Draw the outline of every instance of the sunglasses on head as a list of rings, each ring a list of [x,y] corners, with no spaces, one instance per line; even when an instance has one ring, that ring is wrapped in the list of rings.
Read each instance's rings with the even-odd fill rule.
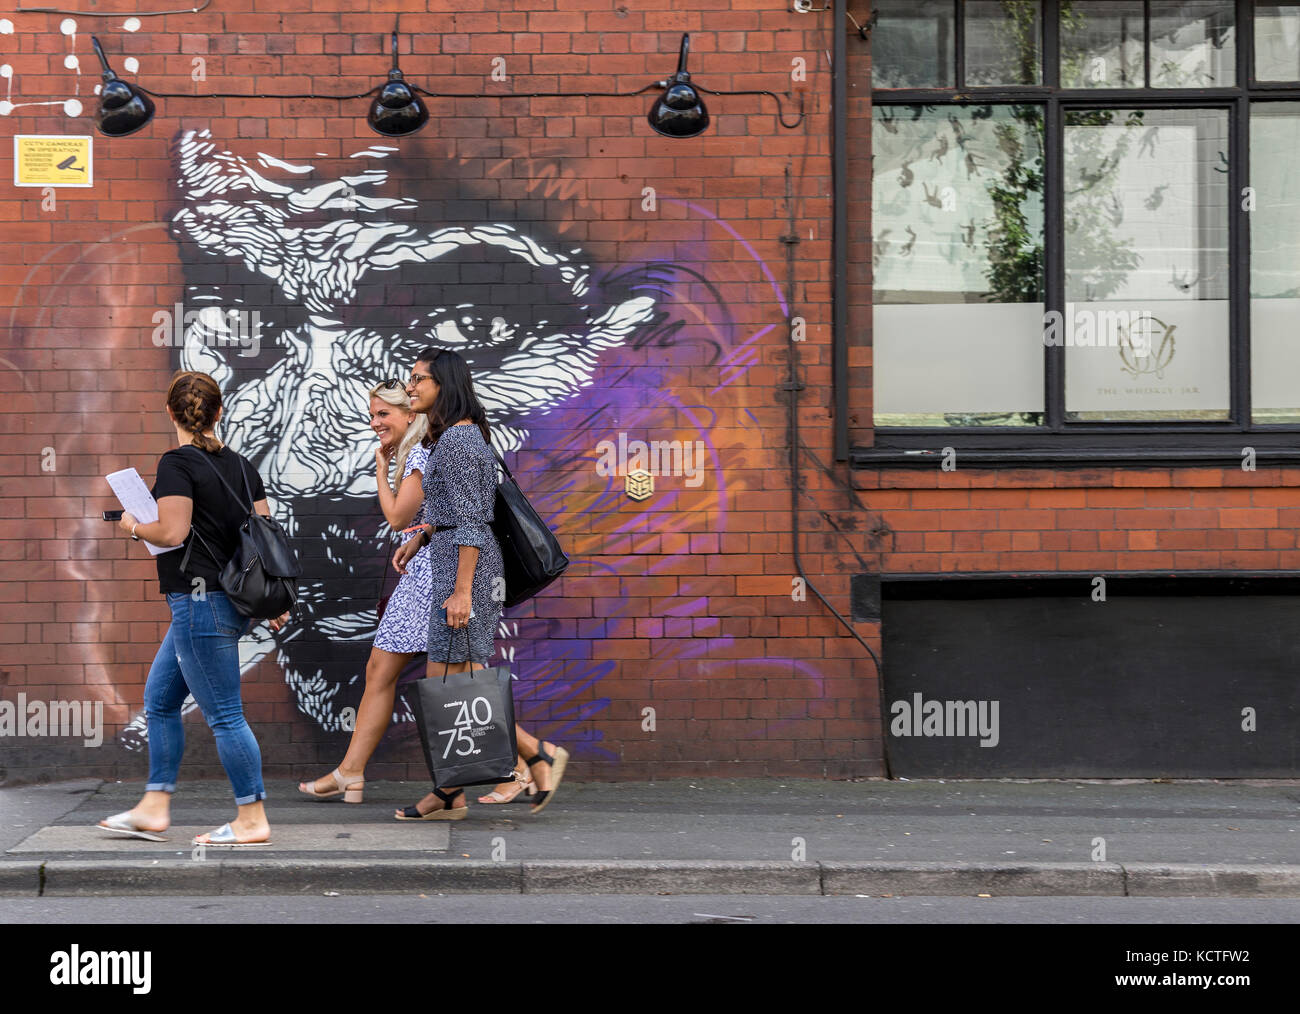
[[[401,389],[407,385],[403,380],[396,378],[388,378],[379,383],[377,386],[386,389]]]

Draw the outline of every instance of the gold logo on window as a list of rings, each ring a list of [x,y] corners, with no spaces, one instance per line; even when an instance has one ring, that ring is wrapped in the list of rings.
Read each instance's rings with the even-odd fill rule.
[[[1118,346],[1124,370],[1135,377],[1153,373],[1157,378],[1162,379],[1164,370],[1172,360],[1175,352],[1174,333],[1177,325],[1168,324],[1149,314],[1144,314],[1131,322],[1129,327],[1119,327]]]

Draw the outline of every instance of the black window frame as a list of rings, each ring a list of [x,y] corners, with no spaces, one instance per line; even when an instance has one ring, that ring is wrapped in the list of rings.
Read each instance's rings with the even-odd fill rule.
[[[1242,194],[1249,181],[1250,104],[1261,101],[1300,101],[1300,82],[1255,82],[1254,77],[1254,16],[1257,0],[1235,0],[1235,80],[1231,86],[1199,88],[1060,89],[1060,0],[1041,0],[1042,85],[964,87],[964,0],[953,0],[956,31],[954,88],[872,89],[872,105],[962,105],[1024,102],[1043,105],[1045,158],[1044,217],[1044,309],[1064,310],[1063,149],[1064,110],[1092,108],[1224,108],[1229,113],[1229,343],[1230,419],[1225,421],[1065,422],[1064,346],[1045,346],[1044,421],[1040,426],[936,427],[878,427],[872,420],[873,446],[851,448],[849,458],[855,466],[908,465],[931,467],[946,447],[955,450],[960,463],[993,465],[1192,464],[1238,464],[1246,447],[1255,448],[1257,464],[1300,461],[1300,424],[1256,424],[1251,420],[1250,359],[1250,212],[1242,208]],[[1145,0],[1144,80],[1149,81],[1150,0]]]

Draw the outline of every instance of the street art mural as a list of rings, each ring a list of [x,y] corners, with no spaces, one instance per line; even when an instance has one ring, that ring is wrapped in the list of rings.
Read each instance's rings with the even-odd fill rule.
[[[446,181],[430,180],[424,157],[405,158],[393,142],[365,146],[338,161],[346,170],[333,176],[322,165],[230,151],[203,129],[184,132],[174,144],[176,210],[170,224],[187,279],[182,304],[186,323],[160,327],[176,368],[202,370],[218,379],[226,403],[220,435],[258,466],[275,512],[287,525],[304,559],[303,622],[274,635],[264,625],[242,642],[241,663],[247,671],[272,654],[302,714],[324,733],[347,733],[359,698],[392,536],[376,505],[366,390],[384,378],[408,376],[417,351],[429,345],[456,349],[468,360],[503,456],[532,445],[539,469],[519,475],[538,508],[556,527],[581,530],[623,504],[623,474],[610,468],[598,496],[590,495],[598,443],[666,418],[676,437],[684,411],[693,428],[684,435],[692,474],[665,487],[653,506],[659,532],[682,528],[675,494],[707,497],[716,511],[723,483],[701,481],[712,464],[709,409],[678,405],[668,375],[591,390],[603,353],[620,346],[678,351],[685,365],[719,358],[722,341],[675,343],[683,324],[678,285],[701,280],[671,263],[593,267],[578,248],[561,249],[545,223],[446,223]],[[537,697],[534,719],[568,737],[607,700],[564,707],[613,668],[583,658],[583,639],[551,636],[553,623],[504,617],[498,647],[520,676],[521,721],[529,721],[529,689]],[[123,743],[138,750],[147,734],[142,713],[123,732]],[[548,489],[549,474],[577,464],[582,477]],[[397,722],[414,721],[405,694],[398,692]],[[715,299],[708,312],[716,331],[721,307]],[[617,594],[602,599],[612,613],[620,612]],[[638,513],[625,529],[644,527],[646,516]],[[588,516],[588,524],[566,525],[567,516]],[[417,660],[403,682],[423,673]],[[592,570],[578,561],[570,576]]]
[[[392,536],[377,505],[366,390],[383,379],[407,376],[419,348],[453,347],[468,359],[499,450],[571,555],[571,570],[538,598],[504,614],[496,645],[513,668],[519,723],[591,762],[743,760],[739,740],[822,738],[821,720],[849,715],[850,700],[826,700],[823,666],[805,643],[785,657],[774,639],[781,616],[811,617],[819,607],[788,594],[788,387],[780,354],[792,316],[819,316],[825,296],[796,291],[789,244],[776,241],[769,227],[822,244],[820,211],[803,214],[814,190],[790,185],[820,164],[815,156],[791,155],[782,185],[736,158],[738,178],[694,179],[693,161],[712,152],[661,138],[547,137],[506,117],[484,134],[346,138],[321,130],[312,104],[280,110],[303,127],[262,140],[247,137],[239,109],[210,122],[179,101],[137,136],[94,139],[97,181],[70,213],[63,191],[49,231],[29,221],[0,367],[7,388],[65,419],[60,434],[25,433],[24,450],[57,449],[58,521],[55,540],[29,542],[21,580],[52,583],[50,617],[16,682],[56,685],[103,700],[112,741],[135,753],[147,748],[141,691],[165,616],[147,556],[113,537],[98,516],[105,472],[134,465],[148,481],[170,437],[160,401],[175,369],[207,371],[221,384],[226,409],[217,433],[259,468],[274,512],[293,536],[304,565],[303,619],[274,634],[261,624],[240,643],[247,702],[267,728],[267,762],[303,776],[342,751],[361,692],[380,598],[393,587]],[[84,37],[71,17],[62,21],[65,96],[56,102],[25,101],[18,67],[0,63],[6,82],[0,116],[25,129],[40,105],[41,129],[90,134],[93,94],[74,55]],[[814,495],[828,483],[854,495],[803,439],[801,469],[819,472],[802,504],[826,554],[848,547],[841,569],[864,569],[859,505],[827,514]],[[394,721],[375,761],[410,762],[414,718],[400,683]],[[638,715],[645,703],[682,723],[648,746]],[[138,62],[123,44],[121,69],[146,81],[161,69],[144,46]],[[476,121],[481,112],[450,109],[448,123]],[[110,760],[133,778],[138,756]],[[806,410],[823,391],[814,385],[801,396]],[[776,591],[745,587],[751,573]],[[802,762],[789,751],[754,755]],[[401,683],[424,674],[418,659]]]

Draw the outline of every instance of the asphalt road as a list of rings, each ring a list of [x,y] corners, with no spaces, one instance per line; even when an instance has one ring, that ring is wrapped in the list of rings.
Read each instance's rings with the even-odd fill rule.
[[[462,923],[735,924],[944,924],[951,923],[1084,925],[1101,924],[1291,924],[1300,922],[1300,899],[1244,899],[1045,897],[999,898],[934,897],[868,898],[806,896],[704,895],[674,897],[613,895],[446,895],[442,896],[342,895],[335,897],[236,897],[0,898],[0,924],[249,923],[316,924],[337,923],[405,925]]]

